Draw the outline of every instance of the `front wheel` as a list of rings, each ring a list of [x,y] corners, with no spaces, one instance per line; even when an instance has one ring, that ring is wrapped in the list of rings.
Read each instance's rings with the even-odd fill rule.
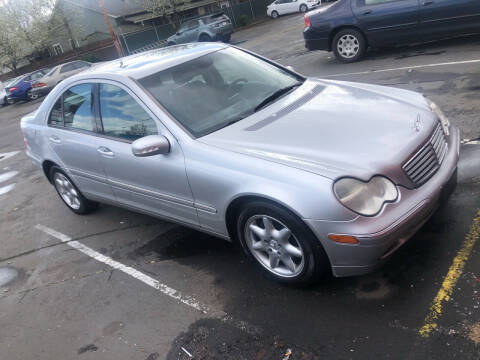
[[[270,203],[261,201],[249,203],[239,215],[237,226],[237,234],[243,248],[247,255],[266,276],[281,283],[296,285],[304,285],[315,281],[329,269],[329,261],[319,241],[302,221],[284,208]]]
[[[277,11],[276,12],[275,10],[271,12],[271,17],[274,19],[278,18],[279,15]]]
[[[366,41],[363,35],[358,31],[354,29],[345,29],[338,32],[335,36],[332,43],[332,47],[336,58],[340,61],[346,63],[351,63],[357,61],[362,58],[365,53],[366,49]]]
[[[210,36],[206,34],[201,34],[199,38],[199,42],[208,42],[212,41]]]
[[[299,9],[301,11],[299,12],[306,13],[308,9],[307,5],[303,4],[302,4]]]
[[[82,215],[90,213],[98,207],[98,203],[86,199],[80,191],[74,184],[68,176],[60,168],[53,166],[50,171],[50,178],[57,192],[62,200],[67,206],[70,210],[77,214]]]

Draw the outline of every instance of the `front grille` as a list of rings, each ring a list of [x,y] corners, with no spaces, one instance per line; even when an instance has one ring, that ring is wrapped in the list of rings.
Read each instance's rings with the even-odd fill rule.
[[[403,165],[402,168],[408,177],[416,187],[419,187],[425,183],[437,172],[441,165],[447,151],[448,145],[440,122],[436,127],[428,142]]]

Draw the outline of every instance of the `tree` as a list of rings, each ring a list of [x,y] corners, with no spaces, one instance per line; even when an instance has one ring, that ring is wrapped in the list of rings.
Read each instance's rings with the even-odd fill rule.
[[[21,52],[20,39],[13,33],[4,28],[2,20],[2,16],[0,16],[0,68],[7,68],[13,72],[13,73],[17,74],[17,68],[19,64],[23,57]]]
[[[23,40],[22,45],[30,47],[27,49],[22,49],[27,53],[31,52],[34,58],[44,53],[49,45],[49,37],[51,30],[55,25],[50,20],[51,15],[55,4],[54,0],[4,0],[1,9],[3,19],[8,27],[19,39]]]

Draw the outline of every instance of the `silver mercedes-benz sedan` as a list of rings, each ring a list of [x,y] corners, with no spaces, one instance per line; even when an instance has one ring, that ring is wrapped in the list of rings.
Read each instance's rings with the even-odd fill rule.
[[[242,49],[218,43],[201,43],[175,46],[128,57],[104,64],[63,81],[48,96],[37,111],[23,118],[21,124],[28,154],[43,170],[65,204],[76,214],[86,214],[95,209],[99,202],[112,204],[174,221],[240,244],[259,269],[278,281],[297,284],[311,282],[330,269],[335,276],[347,276],[367,273],[382,263],[417,231],[451,193],[456,183],[456,171],[459,152],[459,133],[437,106],[420,94],[404,90],[364,84],[307,78],[274,62]]]

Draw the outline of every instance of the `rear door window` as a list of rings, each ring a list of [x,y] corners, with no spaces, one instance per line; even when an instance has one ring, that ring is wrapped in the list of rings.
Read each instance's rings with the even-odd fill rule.
[[[75,63],[74,64],[75,68],[80,69],[90,67],[90,64],[83,62],[77,62]]]
[[[54,126],[63,126],[62,102],[62,97],[60,97],[55,103],[50,113],[48,121],[48,124]]]
[[[92,97],[92,84],[82,84],[74,86],[66,91],[63,96],[63,108],[64,124],[65,128],[77,129],[79,130],[94,131],[94,121],[95,121]]]
[[[74,65],[74,64],[70,63],[72,64],[68,64],[64,65],[60,71],[60,73],[64,73],[72,71],[76,69]]]

